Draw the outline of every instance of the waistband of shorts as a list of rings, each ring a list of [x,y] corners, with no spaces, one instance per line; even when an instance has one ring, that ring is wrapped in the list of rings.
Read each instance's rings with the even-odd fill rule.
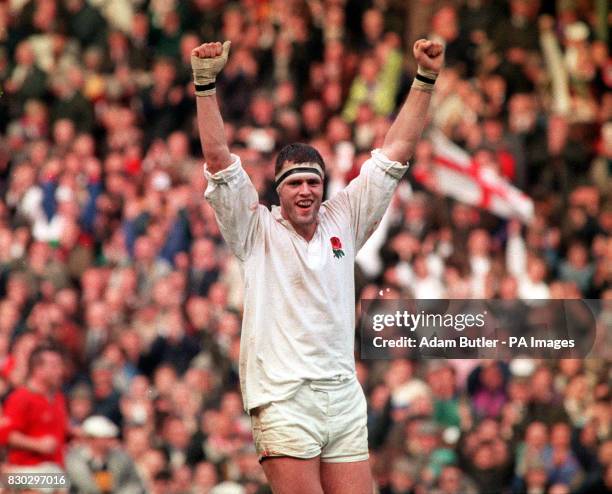
[[[324,390],[332,390],[340,388],[346,385],[357,381],[357,378],[355,374],[349,375],[343,375],[335,376],[331,378],[322,380],[305,380],[304,384],[309,386],[311,389]]]

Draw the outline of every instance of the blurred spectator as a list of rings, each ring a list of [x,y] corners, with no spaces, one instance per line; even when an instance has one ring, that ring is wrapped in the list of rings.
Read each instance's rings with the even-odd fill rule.
[[[550,447],[544,452],[543,457],[544,463],[546,467],[549,480],[552,484],[560,484],[570,486],[574,488],[581,484],[582,480],[582,473],[580,467],[576,458],[570,447],[571,437],[571,430],[568,424],[561,422],[553,425],[550,436]]]
[[[498,418],[507,399],[506,392],[506,383],[507,377],[504,373],[502,365],[497,362],[485,362],[474,370],[468,378],[468,391],[472,396],[472,402],[476,416],[482,418],[487,417]]]
[[[115,367],[110,361],[99,358],[93,362],[91,370],[92,385],[93,391],[93,413],[96,415],[101,415],[108,418],[118,425],[122,424],[122,416],[119,405],[120,397],[119,391],[115,388],[114,377]]]
[[[19,105],[12,110],[17,116],[21,112],[27,99],[42,99],[46,94],[47,75],[36,64],[35,55],[31,45],[28,41],[21,41],[15,52],[15,65],[7,82],[5,88],[8,93],[17,95],[13,103]]]
[[[376,52],[362,58],[360,62],[358,75],[352,83],[343,112],[343,116],[350,124],[356,119],[359,106],[364,103],[369,103],[376,115],[389,116],[394,108],[401,67],[401,56],[397,48],[397,41],[395,37],[389,36],[389,38],[381,42],[376,48]]]
[[[50,473],[62,468],[64,464],[65,449],[68,438],[68,411],[61,389],[64,369],[61,352],[50,346],[37,346],[32,351],[28,360],[29,370],[27,384],[16,388],[8,397],[3,408],[3,419],[1,435],[4,443],[8,445],[7,467],[22,473],[27,471],[43,473]]]
[[[446,466],[441,472],[437,482],[437,489],[433,491],[436,494],[476,494],[478,491],[476,486],[460,469],[455,466]]]
[[[115,424],[103,416],[92,415],[83,422],[82,429],[84,437],[82,444],[75,446],[68,452],[66,460],[66,470],[71,480],[71,491],[82,493],[101,494],[105,493],[140,494],[145,492],[140,479],[129,456],[118,446],[117,441],[119,430]]]

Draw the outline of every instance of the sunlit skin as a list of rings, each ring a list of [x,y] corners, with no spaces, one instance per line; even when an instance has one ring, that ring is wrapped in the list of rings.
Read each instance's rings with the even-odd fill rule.
[[[296,174],[285,180],[278,191],[280,200],[281,214],[284,219],[288,220],[298,234],[310,241],[314,235],[317,225],[317,216],[322,202],[323,194],[323,182],[320,177],[313,174]]]

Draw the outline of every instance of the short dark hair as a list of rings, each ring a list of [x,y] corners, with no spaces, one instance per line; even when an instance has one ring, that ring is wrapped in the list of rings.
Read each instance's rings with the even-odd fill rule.
[[[319,164],[325,173],[325,165],[322,157],[318,151],[313,147],[307,144],[301,143],[293,143],[283,147],[277,156],[275,166],[275,176],[281,171],[282,167],[286,161],[297,163],[313,162]]]
[[[28,371],[30,375],[35,369],[42,364],[43,360],[43,355],[46,353],[54,353],[58,355],[63,359],[63,353],[61,349],[57,345],[50,343],[42,343],[35,347],[30,354],[28,361]]]

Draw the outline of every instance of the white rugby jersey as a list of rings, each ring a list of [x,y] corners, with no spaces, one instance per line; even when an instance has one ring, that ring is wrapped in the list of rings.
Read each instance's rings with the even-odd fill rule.
[[[321,205],[316,232],[309,242],[295,232],[290,223],[281,216],[280,207],[274,205],[271,211],[258,203],[258,195],[238,157],[232,154],[233,164],[213,175],[205,171],[209,183],[204,195],[215,211],[220,230],[228,245],[241,262],[245,283],[239,371],[244,405],[247,411],[270,402],[289,399],[304,380],[328,380],[355,375],[354,348],[355,301],[354,286],[354,262],[356,253],[375,229],[387,208],[399,179],[409,167],[390,160],[377,149],[363,165],[360,175],[343,190]]]

